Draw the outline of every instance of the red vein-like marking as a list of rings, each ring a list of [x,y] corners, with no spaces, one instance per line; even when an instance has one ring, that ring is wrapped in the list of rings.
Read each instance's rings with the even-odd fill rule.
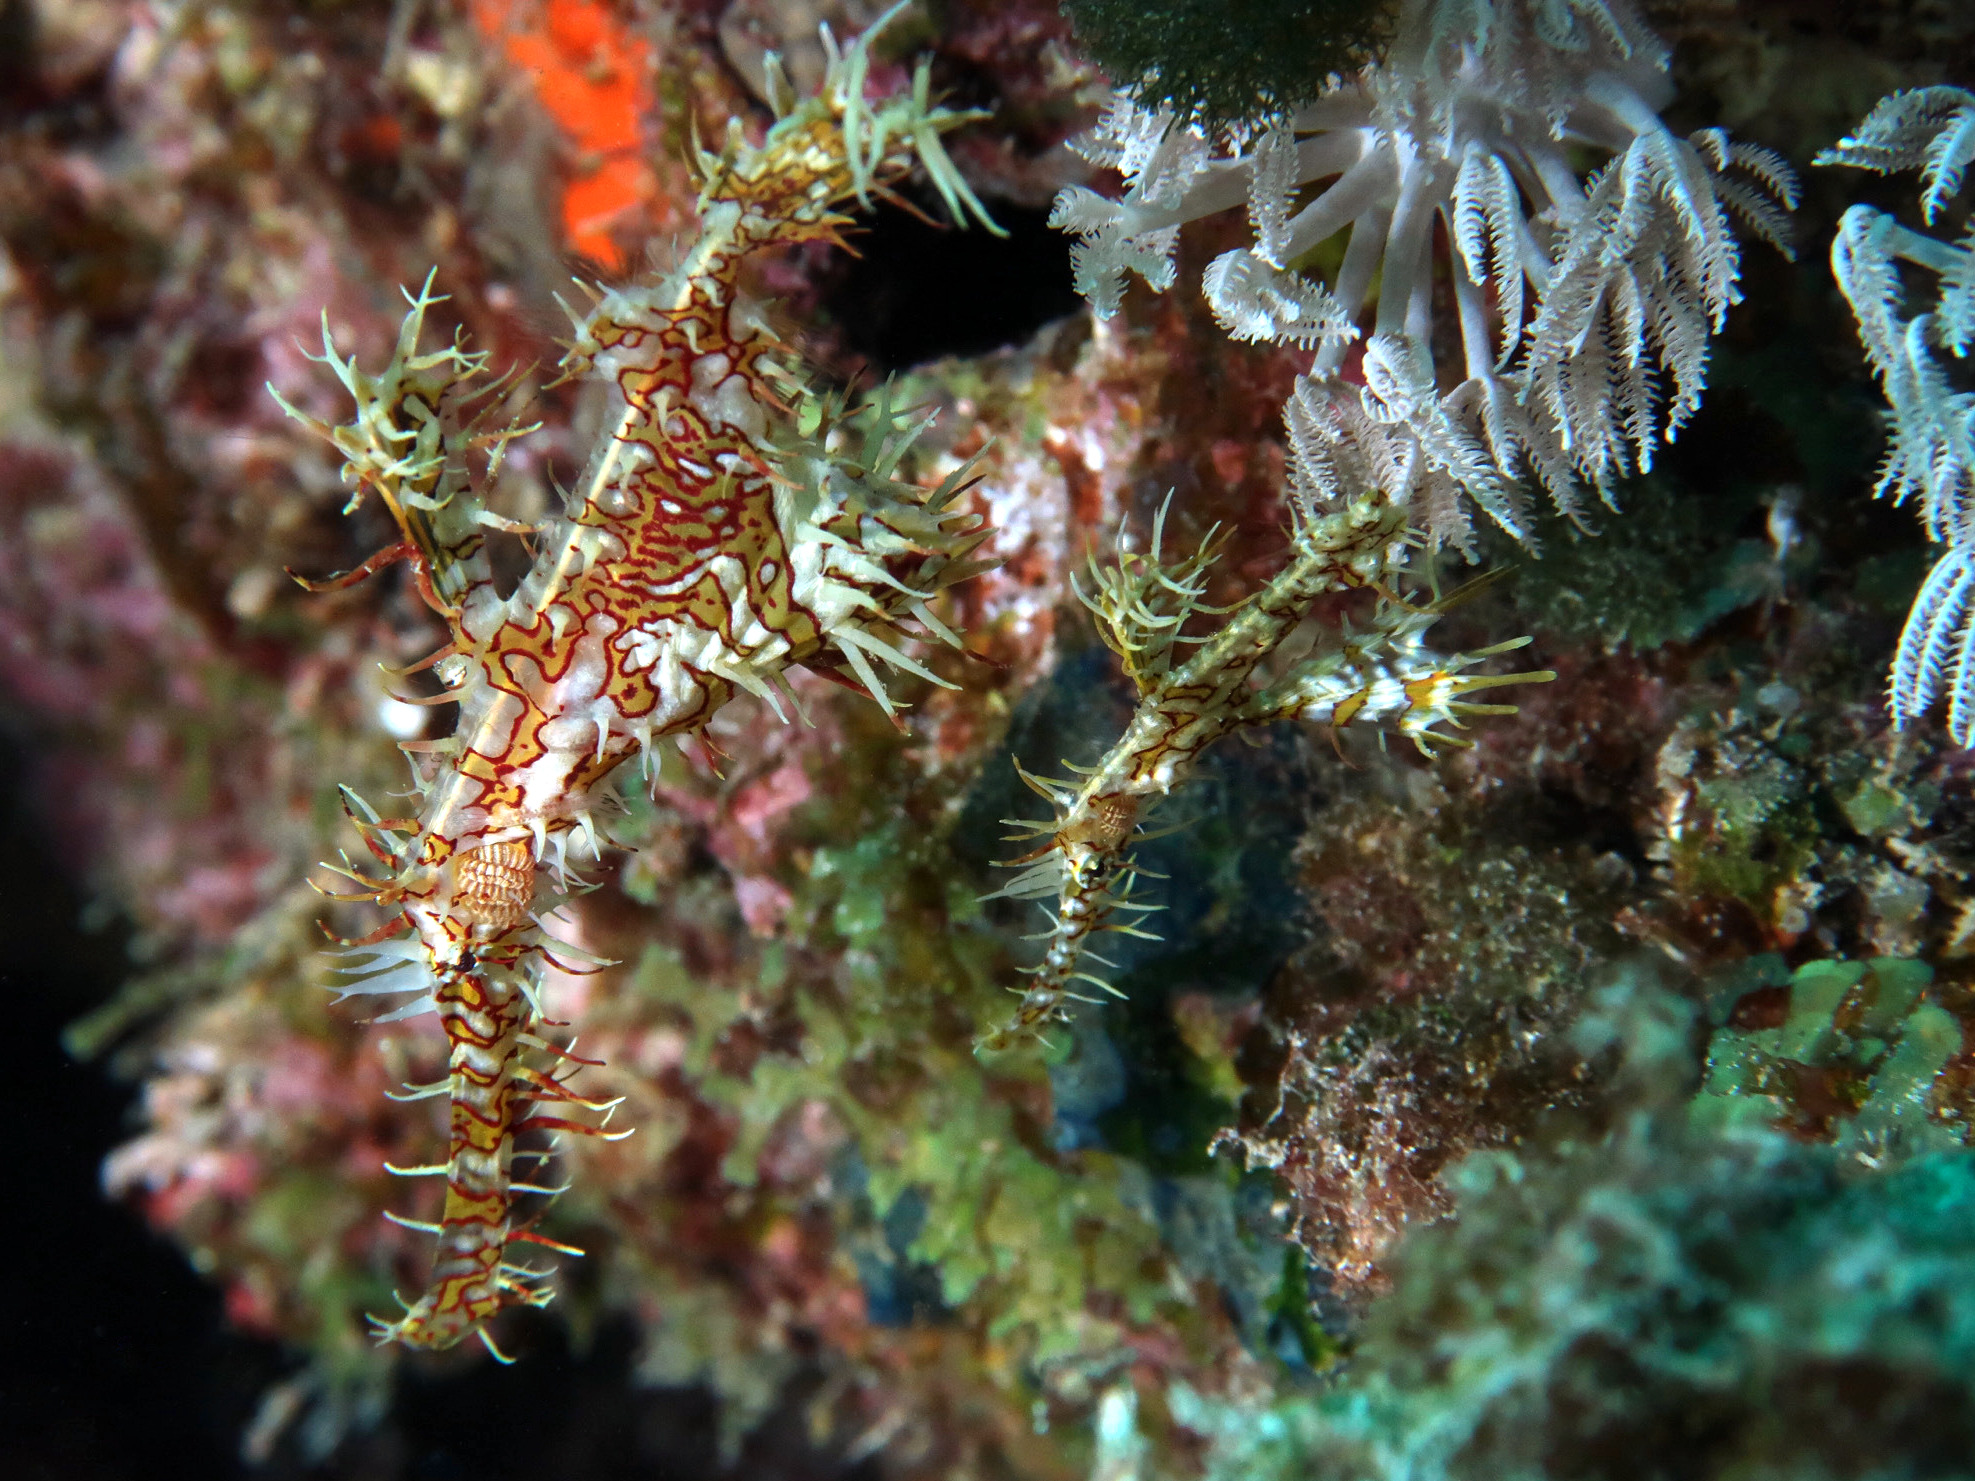
[[[418,1347],[452,1346],[506,1306],[537,1294],[502,1270],[510,1232],[512,1135],[516,1063],[529,1010],[519,984],[503,983],[497,975],[466,972],[443,982],[437,994],[440,1015],[450,1043],[450,1130],[445,1201],[431,1279],[425,1292],[400,1321],[379,1324],[383,1335]]]
[[[407,745],[429,761],[421,815],[403,842],[372,840],[381,820],[355,819],[397,875],[356,895],[396,909],[418,941],[417,958],[382,949],[351,991],[430,991],[449,1040],[450,1127],[446,1193],[431,1284],[400,1320],[379,1323],[383,1337],[417,1347],[449,1347],[508,1305],[546,1301],[531,1272],[504,1262],[511,1239],[567,1248],[512,1226],[513,1135],[520,1129],[602,1135],[601,1128],[538,1109],[517,1122],[521,1101],[608,1111],[519,1063],[527,1046],[575,1059],[534,1036],[530,983],[553,947],[536,923],[537,877],[588,824],[593,789],[625,759],[661,738],[695,732],[744,684],[762,693],[792,665],[811,663],[828,678],[847,658],[869,680],[864,650],[899,655],[872,628],[896,635],[920,591],[886,584],[889,562],[909,563],[929,592],[953,579],[983,532],[942,528],[953,487],[916,501],[911,487],[843,465],[833,472],[859,485],[854,511],[832,492],[827,566],[809,567],[804,605],[789,544],[803,528],[776,517],[781,460],[813,467],[829,457],[821,441],[774,424],[788,409],[773,383],[780,346],[739,298],[739,264],[764,245],[837,240],[840,205],[883,189],[922,158],[957,213],[962,197],[986,220],[937,146],[937,134],[967,117],[929,106],[923,68],[911,93],[871,108],[854,84],[866,74],[860,44],[836,62],[823,92],[778,122],[758,148],[733,138],[721,155],[700,157],[706,217],[700,239],[666,279],[601,296],[563,365],[571,375],[608,374],[617,416],[533,568],[511,597],[496,592],[477,502],[454,478],[458,438],[437,459],[406,460],[400,438],[423,442],[480,362],[462,352],[415,355],[427,294],[415,300],[389,377],[371,379],[336,361],[362,408],[355,432],[314,424],[351,456],[350,467],[391,506],[423,590],[445,592],[452,640],[432,662],[465,717],[453,741]],[[865,527],[891,505],[912,510],[909,561],[888,537],[864,548]],[[551,14],[594,21],[590,0],[551,0]],[[401,425],[415,392],[418,427]]]

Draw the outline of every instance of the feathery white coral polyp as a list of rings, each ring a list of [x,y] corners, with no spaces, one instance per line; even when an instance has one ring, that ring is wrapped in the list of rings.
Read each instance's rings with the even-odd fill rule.
[[[1919,592],[1895,653],[1888,703],[1896,725],[1903,727],[1947,697],[1949,730],[1959,745],[1975,743],[1975,527],[1975,392],[1958,390],[1950,365],[1964,364],[1975,336],[1975,231],[1959,246],[1927,236],[1872,208],[1856,204],[1845,213],[1832,246],[1833,274],[1852,307],[1863,347],[1888,403],[1890,440],[1875,492],[1901,503],[1916,495],[1929,537],[1947,547]],[[1961,188],[1968,165],[1975,160],[1975,94],[1947,86],[1893,93],[1877,104],[1856,132],[1817,157],[1818,164],[1846,165],[1882,173],[1912,169],[1921,173],[1923,219],[1931,225]],[[1934,274],[1938,286],[1931,310],[1903,319],[1907,288],[1900,267],[1902,261]]]
[[[1222,140],[1120,97],[1079,148],[1093,163],[1119,170],[1126,188],[1115,202],[1079,186],[1060,193],[1051,222],[1081,238],[1072,252],[1077,284],[1102,317],[1116,312],[1128,272],[1161,291],[1174,282],[1173,249],[1179,225],[1246,202],[1257,241],[1217,258],[1202,279],[1214,315],[1233,337],[1312,347],[1316,380],[1340,379],[1349,347],[1368,326],[1379,357],[1396,372],[1366,405],[1369,416],[1410,427],[1424,457],[1517,538],[1529,539],[1528,519],[1510,484],[1527,470],[1575,517],[1579,478],[1608,498],[1615,481],[1649,466],[1655,441],[1674,432],[1696,406],[1710,337],[1737,296],[1738,250],[1730,215],[1780,248],[1796,182],[1781,158],[1708,129],[1682,140],[1656,116],[1665,95],[1666,50],[1622,0],[1408,0],[1390,57],[1288,119],[1265,120]],[[1453,246],[1452,277],[1465,356],[1458,376],[1443,376],[1430,355],[1435,221]],[[1331,283],[1304,275],[1305,254],[1340,231],[1350,236]],[[1441,500],[1426,521],[1435,537],[1468,542],[1460,500]],[[1581,181],[1567,151],[1588,147],[1610,153],[1610,163]],[[1655,384],[1663,373],[1674,385],[1669,405]],[[1293,211],[1315,182],[1329,182]]]

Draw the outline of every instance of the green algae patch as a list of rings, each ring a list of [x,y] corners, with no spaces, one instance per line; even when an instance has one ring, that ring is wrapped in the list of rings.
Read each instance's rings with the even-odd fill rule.
[[[1716,1031],[1709,1044],[1704,1084],[1691,1109],[1697,1125],[1724,1127],[1752,1119],[1777,1123],[1873,1158],[1905,1156],[1930,1147],[1958,1146],[1961,1136],[1931,1113],[1935,1082],[1962,1045],[1961,1025],[1948,1011],[1925,997],[1935,975],[1928,964],[1910,959],[1882,958],[1869,961],[1822,960],[1806,963],[1772,986],[1774,968],[1738,978],[1772,996],[1768,1004],[1742,999],[1781,1021],[1763,1026],[1731,1021]]]

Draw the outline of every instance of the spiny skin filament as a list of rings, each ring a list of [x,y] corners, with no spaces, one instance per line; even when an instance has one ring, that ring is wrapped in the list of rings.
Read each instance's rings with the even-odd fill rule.
[[[1146,811],[1189,778],[1201,754],[1218,739],[1247,727],[1300,718],[1339,730],[1348,725],[1391,727],[1430,756],[1435,746],[1468,744],[1436,727],[1461,724],[1461,716],[1512,713],[1514,706],[1464,703],[1463,695],[1496,686],[1550,681],[1552,672],[1470,676],[1461,672],[1479,659],[1522,647],[1526,638],[1446,659],[1422,647],[1421,638],[1440,610],[1412,608],[1385,593],[1409,550],[1405,517],[1377,490],[1368,490],[1323,512],[1299,510],[1288,567],[1234,608],[1214,608],[1201,601],[1216,548],[1212,531],[1197,553],[1168,566],[1160,562],[1166,507],[1160,508],[1149,553],[1123,556],[1114,568],[1090,562],[1095,591],[1077,590],[1139,691],[1139,703],[1119,742],[1079,782],[1041,778],[1017,767],[1026,783],[1052,804],[1049,820],[1011,820],[1012,839],[1044,841],[1009,864],[1021,871],[991,897],[1054,903],[1042,955],[1013,1017],[978,1040],[982,1052],[1002,1052],[1068,1016],[1069,1001],[1093,1001],[1077,985],[1122,997],[1112,984],[1083,967],[1091,936],[1103,930],[1147,937],[1140,923],[1154,907],[1133,899],[1138,872],[1129,851]],[[1316,650],[1271,682],[1257,683],[1257,673],[1326,593],[1363,589],[1381,593],[1368,629],[1327,634]],[[1227,616],[1220,628],[1198,636],[1187,631],[1192,617]],[[1181,644],[1196,650],[1181,661]]]
[[[908,95],[865,100],[866,42],[897,10],[832,60],[819,95],[796,103],[775,65],[768,74],[779,118],[755,146],[735,121],[719,153],[699,149],[701,235],[659,279],[594,295],[561,368],[609,386],[616,410],[563,514],[533,530],[539,556],[510,597],[497,590],[484,531],[513,527],[485,511],[479,492],[519,428],[482,430],[484,354],[417,349],[432,283],[414,295],[392,364],[372,377],[325,343],[324,356],[358,403],[355,419],[336,428],[288,408],[344,452],[354,504],[374,492],[398,521],[403,540],[329,586],[403,560],[451,635],[430,666],[460,714],[451,740],[410,744],[421,802],[416,817],[386,819],[346,790],[346,808],[386,877],[331,867],[354,886],[336,898],[386,905],[394,920],[348,948],[342,993],[416,995],[386,1020],[436,1010],[449,1038],[450,1145],[433,1280],[400,1319],[376,1321],[380,1339],[423,1349],[454,1345],[506,1307],[548,1301],[540,1273],[507,1260],[511,1240],[554,1243],[512,1227],[514,1131],[605,1135],[600,1124],[518,1109],[557,1101],[608,1114],[522,1061],[525,1048],[585,1064],[545,1041],[537,992],[545,962],[578,971],[598,965],[541,924],[571,883],[570,845],[600,858],[598,787],[623,763],[669,738],[682,745],[740,690],[779,709],[788,669],[804,665],[895,709],[882,670],[943,682],[903,651],[907,639],[959,640],[930,609],[940,590],[982,568],[967,559],[989,533],[955,503],[974,479],[970,463],[929,491],[897,475],[926,419],[894,406],[887,390],[857,412],[813,393],[739,280],[744,259],[768,247],[839,239],[845,203],[883,195],[915,166],[924,168],[954,214],[996,229],[946,158],[938,136],[975,116],[933,106],[923,64]]]

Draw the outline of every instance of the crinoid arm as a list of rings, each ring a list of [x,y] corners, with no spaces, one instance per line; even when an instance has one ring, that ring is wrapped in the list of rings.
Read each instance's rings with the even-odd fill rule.
[[[1899,502],[1914,501],[1930,539],[1945,547],[1917,596],[1894,657],[1888,703],[1896,727],[1904,727],[1946,698],[1949,732],[1961,746],[1975,742],[1975,628],[1969,621],[1971,570],[1975,570],[1975,390],[1970,390],[1967,358],[1975,344],[1975,236],[1956,242],[1937,239],[1867,205],[1853,205],[1843,216],[1831,250],[1834,278],[1853,310],[1859,337],[1887,403],[1889,443],[1875,492]],[[1948,86],[1898,92],[1880,101],[1854,133],[1820,155],[1817,162],[1883,172],[1916,169],[1922,178],[1922,220],[1932,226],[1961,191],[1975,154],[1975,94]],[[1931,304],[1918,290],[1933,287]]]
[[[1895,92],[1879,100],[1857,130],[1817,156],[1815,164],[1847,166],[1882,173],[1919,170],[1924,188],[1921,205],[1926,223],[1933,226],[1961,188],[1966,170],[1975,160],[1975,93],[1951,86],[1931,86]]]

